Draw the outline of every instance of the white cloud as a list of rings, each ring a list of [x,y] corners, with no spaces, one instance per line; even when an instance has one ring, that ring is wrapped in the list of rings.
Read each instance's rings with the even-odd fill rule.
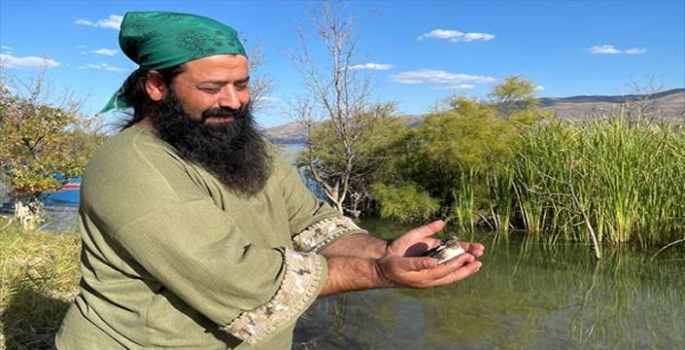
[[[102,48],[100,49],[91,51],[91,53],[108,56],[113,56],[119,51],[112,49]]]
[[[83,66],[77,67],[80,69],[98,69],[110,71],[122,71],[125,69],[118,67],[114,66],[104,63],[101,63],[97,64],[87,64]]]
[[[30,56],[22,57],[18,57],[7,54],[0,54],[0,65],[9,68],[18,68],[41,67],[52,68],[61,64],[54,60],[42,57]]]
[[[542,86],[539,85],[535,87],[535,91],[542,91],[546,89],[544,88],[546,87]]]
[[[11,47],[4,45],[3,44],[0,48],[3,50],[7,51],[11,51],[12,49]]]
[[[352,70],[357,69],[362,69],[381,70],[388,70],[393,68],[395,66],[388,64],[368,63],[365,64],[349,66],[348,69]]]
[[[475,85],[471,84],[456,84],[458,85],[453,85],[441,87],[437,87],[434,89],[439,90],[460,90],[471,89],[475,88]]]
[[[80,44],[82,45],[78,45],[77,48],[83,49],[86,48],[86,45]]]
[[[74,22],[78,25],[83,25],[95,27],[107,28],[116,29],[116,30],[120,29],[120,26],[124,16],[116,15],[109,15],[109,17],[105,19],[101,19],[96,22],[91,21],[86,19],[79,19]]]
[[[595,54],[642,54],[646,53],[647,49],[645,48],[640,48],[636,47],[625,50],[616,49],[614,45],[603,45],[599,46],[594,46],[587,49],[590,53]]]
[[[421,84],[425,83],[440,84],[449,84],[453,86],[458,86],[464,84],[487,83],[496,81],[491,77],[462,74],[455,74],[439,70],[425,70],[402,72],[391,77],[392,80],[399,83],[412,84]]]
[[[601,46],[594,46],[589,48],[588,50],[590,53],[597,54],[617,54],[621,53],[621,51],[616,49],[613,45],[603,45]]]
[[[624,53],[629,54],[643,54],[647,52],[647,49],[645,48],[639,48],[635,47],[637,48],[632,48],[624,51]]]
[[[443,39],[448,40],[451,42],[468,42],[480,40],[487,41],[492,40],[496,37],[492,34],[486,33],[479,33],[475,32],[471,33],[465,33],[455,30],[451,30],[435,29],[418,37],[417,40],[423,40],[428,38]]]
[[[94,27],[98,26],[96,24],[88,20],[83,19],[79,19],[75,21],[75,24],[80,25],[94,26]]]

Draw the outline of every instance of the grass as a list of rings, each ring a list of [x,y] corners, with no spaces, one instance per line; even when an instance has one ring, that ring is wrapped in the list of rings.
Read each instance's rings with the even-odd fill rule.
[[[685,189],[682,185],[682,176],[685,172],[685,128],[647,123],[635,123],[622,116],[610,118],[598,118],[590,122],[572,124],[560,123],[542,124],[522,133],[514,146],[513,158],[483,174],[491,194],[484,200],[491,204],[488,215],[494,227],[506,236],[510,227],[549,241],[559,240],[586,243],[590,241],[588,225],[595,231],[599,242],[616,244],[631,242],[646,246],[658,246],[684,238],[685,226]],[[455,191],[468,193],[473,184],[464,185]],[[583,213],[588,215],[584,221]]]
[[[80,238],[74,234],[62,234],[37,231],[23,232],[17,223],[4,219],[0,219],[0,350],[51,349],[54,337],[72,298],[78,293]]]

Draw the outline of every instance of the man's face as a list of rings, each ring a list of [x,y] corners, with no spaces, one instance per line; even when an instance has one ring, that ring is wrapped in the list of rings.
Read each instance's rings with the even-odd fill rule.
[[[232,114],[225,111],[237,111],[246,106],[250,100],[248,63],[246,56],[225,54],[206,57],[185,63],[186,69],[175,77],[170,87],[188,115],[195,120],[200,120],[206,124],[213,124],[233,121]]]
[[[247,87],[247,60],[242,56],[221,55],[197,60],[186,64],[185,70],[174,78],[170,87],[159,85],[150,84],[148,91],[162,98],[156,107],[156,111],[145,119],[157,133],[160,138],[175,148],[182,157],[209,170],[219,181],[239,195],[248,197],[259,193],[264,187],[271,173],[271,159],[266,142],[257,128],[249,106],[249,91]]]

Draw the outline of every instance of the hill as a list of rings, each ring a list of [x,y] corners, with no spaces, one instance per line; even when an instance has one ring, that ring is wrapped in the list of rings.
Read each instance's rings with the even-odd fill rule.
[[[554,111],[557,117],[563,120],[580,120],[608,114],[614,111],[618,111],[622,106],[631,106],[630,110],[636,109],[640,106],[648,106],[653,112],[654,117],[661,121],[674,120],[685,116],[685,88],[680,88],[657,93],[648,96],[642,95],[613,95],[577,96],[557,98],[540,98],[540,102],[543,108]],[[265,129],[264,132],[271,141],[283,144],[302,143],[305,139],[305,130],[298,122],[292,122],[283,125]],[[407,115],[399,117],[407,120],[407,125],[416,125],[423,116]]]
[[[685,89],[675,89],[653,94],[649,96],[641,95],[597,96],[577,96],[561,98],[540,98],[541,105],[545,108],[553,110],[558,118],[565,120],[573,120],[584,119],[600,115],[619,110],[623,106],[630,106],[631,111],[636,109],[640,106],[649,106],[653,112],[654,117],[660,120],[671,120],[681,117],[685,114]]]

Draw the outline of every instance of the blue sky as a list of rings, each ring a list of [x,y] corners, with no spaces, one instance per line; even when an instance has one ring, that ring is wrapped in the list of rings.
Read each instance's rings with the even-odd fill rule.
[[[631,83],[644,82],[652,76],[664,90],[685,87],[685,0],[621,1],[541,1],[355,1],[347,6],[359,19],[357,29],[362,41],[358,65],[368,68],[375,82],[374,99],[381,101],[393,100],[398,102],[398,112],[406,114],[424,114],[438,101],[455,93],[485,98],[494,85],[513,74],[532,80],[538,87],[540,97],[561,97],[581,95],[614,95],[631,93]],[[315,2],[293,1],[55,1],[0,0],[0,56],[4,69],[21,78],[35,74],[35,66],[43,61],[49,66],[45,77],[59,90],[67,87],[78,97],[87,98],[81,111],[87,115],[95,114],[136,66],[120,52],[117,39],[119,22],[127,11],[156,10],[187,12],[208,16],[233,26],[249,41],[259,43],[265,61],[258,71],[270,75],[275,87],[270,97],[271,105],[258,113],[260,125],[269,127],[291,122],[283,113],[285,102],[303,93],[301,75],[287,52],[297,52],[299,47],[296,24],[309,25],[307,11]],[[364,20],[372,10],[376,14]]]

